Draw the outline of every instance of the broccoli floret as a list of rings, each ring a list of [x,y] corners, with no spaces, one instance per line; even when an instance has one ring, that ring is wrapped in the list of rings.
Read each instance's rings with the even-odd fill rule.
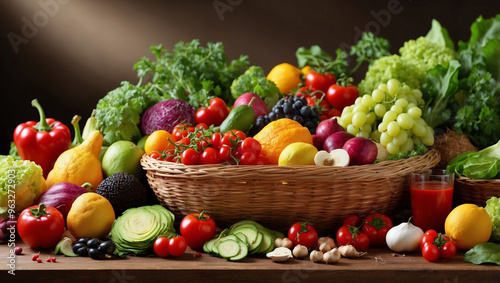
[[[418,39],[406,41],[399,51],[400,55],[395,54],[390,56],[384,56],[374,62],[369,68],[364,79],[358,86],[359,92],[365,94],[370,93],[377,88],[379,84],[384,83],[393,78],[397,79],[413,88],[419,88],[427,79],[427,72],[437,65],[447,66],[448,63],[456,57],[454,50],[440,45],[429,40],[424,37],[419,37]]]

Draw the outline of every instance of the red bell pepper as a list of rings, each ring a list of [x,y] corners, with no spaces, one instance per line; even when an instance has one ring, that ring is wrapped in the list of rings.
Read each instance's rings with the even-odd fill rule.
[[[70,147],[71,141],[71,135],[68,127],[61,122],[51,118],[45,118],[45,113],[36,98],[32,102],[32,106],[38,109],[40,117],[40,122],[28,121],[17,126],[14,131],[13,139],[19,154],[22,159],[32,161],[41,166],[43,170],[43,174],[45,178],[53,167],[55,162],[59,155]]]

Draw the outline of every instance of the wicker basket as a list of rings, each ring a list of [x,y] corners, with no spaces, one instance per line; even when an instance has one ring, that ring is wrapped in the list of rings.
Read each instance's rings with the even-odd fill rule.
[[[337,167],[309,166],[244,166],[204,165],[188,166],[181,164],[156,160],[144,154],[141,163],[147,173],[148,181],[161,204],[168,208],[178,217],[204,210],[216,220],[218,226],[223,227],[244,219],[253,219],[270,228],[285,231],[296,221],[305,221],[314,217],[313,224],[319,233],[332,233],[342,222],[345,217],[351,214],[365,215],[375,212],[391,214],[409,202],[408,174],[414,170],[424,170],[432,168],[439,163],[440,157],[436,150],[432,150],[422,156],[414,157],[405,160],[389,161],[374,164],[341,168]]]
[[[496,197],[500,197],[500,179],[472,179],[465,177],[458,177],[455,179],[454,192],[455,204],[472,203],[484,207],[488,199],[494,196]]]

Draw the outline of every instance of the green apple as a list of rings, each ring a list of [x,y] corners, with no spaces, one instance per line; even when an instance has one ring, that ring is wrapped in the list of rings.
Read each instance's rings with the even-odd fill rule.
[[[104,154],[102,158],[102,167],[105,178],[119,172],[126,172],[131,174],[141,179],[144,174],[140,161],[145,152],[141,149],[134,143],[130,141],[125,141],[121,140],[123,141],[118,141],[110,145]]]

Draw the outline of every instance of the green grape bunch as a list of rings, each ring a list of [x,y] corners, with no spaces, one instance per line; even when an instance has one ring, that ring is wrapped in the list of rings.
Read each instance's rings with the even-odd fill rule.
[[[434,129],[428,125],[422,117],[422,108],[426,104],[422,97],[422,92],[418,89],[412,89],[406,84],[402,83],[396,79],[391,79],[386,83],[381,84],[370,94],[366,94],[357,98],[353,105],[345,107],[338,121],[340,125],[344,127],[346,131],[354,135],[372,139],[377,141],[385,147],[390,154],[394,154],[402,151],[413,150],[416,145],[421,144],[431,147],[434,143]]]

